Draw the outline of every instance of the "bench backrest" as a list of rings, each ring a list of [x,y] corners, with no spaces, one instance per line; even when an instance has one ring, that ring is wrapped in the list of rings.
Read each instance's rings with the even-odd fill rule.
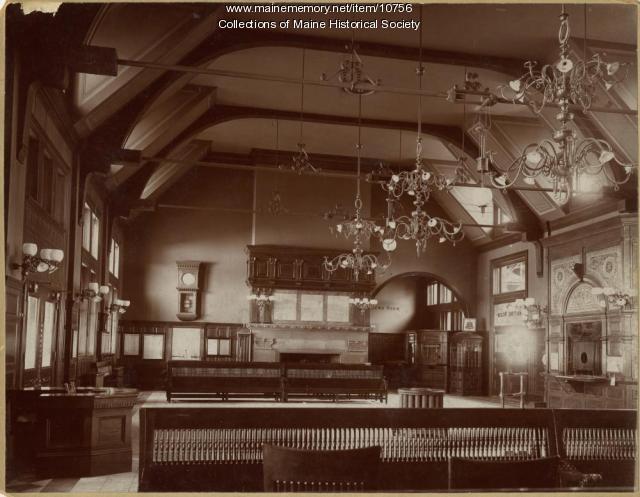
[[[382,408],[197,408],[142,408],[140,412],[141,427],[140,442],[140,490],[259,491],[262,486],[262,449],[265,444],[308,450],[347,450],[378,445],[382,447],[380,456],[382,481],[387,489],[447,489],[447,460],[451,457],[503,461],[530,460],[564,454],[561,423],[568,424],[568,419],[580,418],[593,429],[607,428],[609,423],[636,426],[636,411],[606,411],[590,416],[593,411],[582,410],[565,412],[548,409],[441,409],[437,410]],[[602,459],[602,472],[626,462],[613,452],[608,452],[608,459]],[[625,485],[617,474],[608,479],[611,486]],[[180,474],[190,474],[180,487]],[[624,469],[633,479],[633,466]],[[200,481],[197,468],[204,468]],[[630,446],[635,454],[635,438]]]
[[[278,378],[282,375],[281,366],[277,363],[251,362],[216,362],[194,361],[169,361],[169,378],[175,378],[179,377],[184,378],[222,377],[221,378],[243,377]]]

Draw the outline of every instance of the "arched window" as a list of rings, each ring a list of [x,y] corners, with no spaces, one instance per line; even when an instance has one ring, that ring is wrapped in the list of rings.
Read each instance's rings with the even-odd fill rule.
[[[464,317],[462,306],[455,294],[448,286],[438,281],[434,280],[426,283],[426,304],[430,328],[448,331],[457,330],[461,330]]]

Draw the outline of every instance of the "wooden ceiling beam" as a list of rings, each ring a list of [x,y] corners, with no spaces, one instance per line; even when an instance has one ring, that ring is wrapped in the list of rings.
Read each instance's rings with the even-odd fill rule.
[[[200,133],[206,129],[225,122],[241,119],[269,119],[298,121],[300,117],[299,112],[249,107],[217,105],[197,119],[170,143],[160,154],[166,156],[168,152],[177,146],[196,137]],[[423,135],[430,135],[444,140],[462,148],[462,133],[459,127],[422,122]],[[361,123],[363,127],[394,130],[415,131],[417,126],[415,122],[362,118]],[[353,126],[358,126],[358,119],[353,117],[311,113],[306,113],[304,117],[304,122],[308,122],[336,125]],[[465,139],[465,152],[472,157],[478,156],[478,149],[471,139]]]

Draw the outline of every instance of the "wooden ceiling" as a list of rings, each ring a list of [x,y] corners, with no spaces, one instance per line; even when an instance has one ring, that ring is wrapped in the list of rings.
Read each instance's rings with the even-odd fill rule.
[[[109,160],[107,186],[129,207],[141,199],[151,203],[198,161],[234,161],[239,165],[261,165],[275,150],[293,153],[300,138],[302,80],[304,84],[304,141],[310,153],[328,158],[329,164],[346,164],[356,154],[358,99],[333,85],[321,84],[321,74],[333,75],[347,56],[344,45],[354,38],[367,75],[394,91],[380,91],[362,98],[362,142],[369,167],[381,161],[396,167],[410,167],[415,155],[418,99],[415,93],[419,32],[408,30],[220,30],[218,20],[281,19],[273,14],[231,14],[220,4],[156,4],[130,3],[95,6],[83,44],[116,48],[118,58],[131,62],[119,65],[117,77],[77,73],[72,89],[76,132],[106,157],[114,157],[121,148],[138,151],[144,159],[140,163],[123,166]],[[463,85],[465,71],[476,72],[482,87],[491,91],[523,72],[522,64],[529,59],[550,62],[556,59],[559,5],[493,4],[433,4],[393,18],[418,20],[422,11],[424,76],[422,106],[425,157],[429,169],[449,174],[465,143],[469,176],[477,180],[474,164],[477,148],[474,135],[468,132],[474,121],[474,106],[447,102],[446,93],[454,84]],[[570,14],[572,45],[578,58],[582,53],[585,17],[589,52],[606,51],[619,60],[636,62],[637,17],[636,6],[619,4],[570,5],[566,8]],[[482,189],[460,189],[435,196],[450,217],[468,222],[488,219],[477,202],[495,203],[515,221],[527,220],[541,226],[568,213],[546,192],[527,191],[505,194],[493,191],[488,202]],[[524,106],[500,104],[493,107],[489,145],[497,168],[504,169],[527,144],[549,137],[556,124],[552,107],[537,117]],[[600,136],[610,141],[620,155],[637,164],[637,115],[600,112],[581,116],[577,123],[581,136]],[[633,111],[637,108],[636,68],[627,82],[599,95],[598,106]],[[492,241],[489,230],[472,229],[467,235],[478,245]],[[190,67],[196,71],[155,69],[130,65],[137,62]],[[73,18],[72,5],[68,9],[58,22]],[[183,160],[181,164],[159,161],[163,156]],[[550,186],[541,178],[539,187]]]

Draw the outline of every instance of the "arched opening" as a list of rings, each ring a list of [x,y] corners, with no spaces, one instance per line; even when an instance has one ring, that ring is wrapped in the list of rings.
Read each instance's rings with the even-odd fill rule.
[[[449,336],[464,329],[464,319],[469,316],[469,307],[456,289],[451,287],[443,278],[428,272],[412,272],[401,274],[387,280],[373,292],[379,304],[370,313],[372,329],[369,338],[369,362],[385,366],[386,376],[392,386],[407,385],[413,384],[447,389],[447,366],[449,351],[448,342]]]

